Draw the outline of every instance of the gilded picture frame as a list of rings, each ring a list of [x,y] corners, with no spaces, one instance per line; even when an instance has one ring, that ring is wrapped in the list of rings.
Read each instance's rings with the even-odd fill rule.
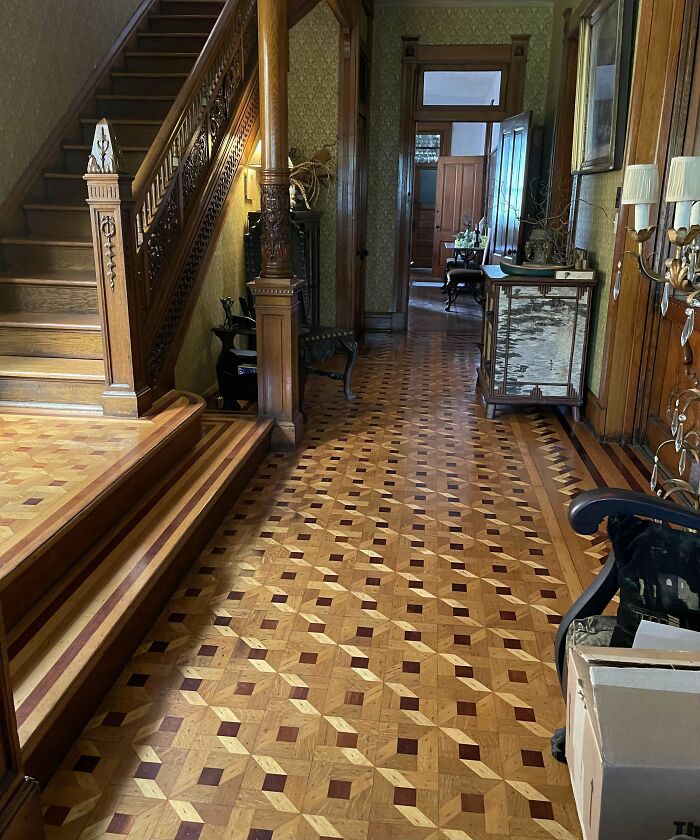
[[[629,100],[632,45],[634,25],[634,10],[632,0],[597,0],[588,6],[579,23],[579,42],[572,164],[572,171],[582,173],[604,172],[621,168],[624,151]]]

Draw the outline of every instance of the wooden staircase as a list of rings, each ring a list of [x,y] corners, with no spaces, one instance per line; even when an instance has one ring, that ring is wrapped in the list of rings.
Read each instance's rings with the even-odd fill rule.
[[[50,155],[50,165],[37,173],[0,237],[0,405],[56,407],[101,412],[100,397],[105,388],[102,333],[90,216],[84,175],[98,119],[108,118],[121,142],[127,172],[135,176],[224,8],[225,0],[155,0],[139,30],[129,39],[77,118]]]

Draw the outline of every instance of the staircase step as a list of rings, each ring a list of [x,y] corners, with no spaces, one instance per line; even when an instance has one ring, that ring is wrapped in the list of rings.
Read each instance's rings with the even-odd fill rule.
[[[193,32],[197,33],[210,32],[218,18],[218,14],[151,14],[148,18],[149,31],[154,32]]]
[[[104,363],[100,360],[68,358],[51,358],[5,355],[0,357],[0,404],[19,406],[25,405],[50,407],[65,406],[98,409],[100,396],[105,387],[104,372]]]
[[[43,183],[47,201],[44,203],[51,203],[76,206],[81,205],[87,201],[87,186],[83,177],[84,173],[52,172],[45,172],[43,176]]]
[[[145,51],[125,51],[126,72],[182,72],[189,73],[198,57],[198,52],[149,52]]]
[[[0,314],[0,355],[6,355],[90,359],[101,359],[103,354],[101,328],[98,315],[94,313],[77,313],[12,312]]]
[[[146,119],[115,119],[111,121],[114,134],[121,145],[150,147],[156,136],[162,124],[162,120]],[[96,126],[101,117],[81,117],[82,135],[83,143],[92,145]]]
[[[225,0],[161,0],[160,7],[161,14],[171,15],[174,14],[208,14],[219,15],[223,9]]]
[[[67,143],[63,145],[64,169],[67,173],[85,174],[92,146],[86,143]],[[121,145],[121,150],[125,163],[126,171],[131,174],[135,174],[143,161],[149,149],[148,145],[127,146]]]
[[[126,516],[85,555],[23,621],[21,627],[9,637],[10,662],[20,742],[26,771],[45,780],[92,714],[132,652],[142,640],[187,569],[268,451],[272,423],[256,419],[248,421],[220,422],[155,487],[141,496]]]
[[[144,32],[138,34],[137,39],[138,48],[148,52],[201,52],[206,42],[209,33],[203,32],[198,33],[188,32],[159,33],[154,32]]]
[[[49,275],[34,274],[25,276],[14,274],[0,273],[0,310],[6,313],[30,311],[53,312],[98,313],[97,288],[94,270],[90,272],[53,273]]]
[[[94,261],[92,240],[51,239],[27,237],[2,237],[0,241],[3,271],[23,274],[27,272],[39,270],[43,273],[49,273],[56,270],[64,272],[68,270],[88,271],[94,267]]]
[[[101,94],[97,97],[97,106],[99,113],[111,120],[121,118],[165,119],[175,100],[175,95],[158,96],[154,95]]]
[[[91,235],[91,225],[89,209],[86,203],[81,205],[72,205],[31,203],[23,205],[29,231],[32,236],[39,237],[82,239],[89,239]]]
[[[179,73],[167,72],[128,72],[116,71],[111,74],[112,90],[113,94],[140,94],[176,96],[188,76],[186,72]]]

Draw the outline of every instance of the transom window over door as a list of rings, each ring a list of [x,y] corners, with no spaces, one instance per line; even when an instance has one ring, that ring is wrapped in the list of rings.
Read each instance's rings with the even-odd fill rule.
[[[422,105],[427,106],[496,106],[500,107],[502,98],[503,76],[501,70],[425,70],[423,74],[423,86]]]
[[[415,162],[419,164],[437,164],[441,151],[442,136],[439,134],[416,133]]]

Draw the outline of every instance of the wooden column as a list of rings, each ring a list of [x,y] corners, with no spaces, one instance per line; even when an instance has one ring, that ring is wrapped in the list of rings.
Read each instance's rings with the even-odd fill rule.
[[[87,173],[84,177],[88,187],[88,202],[90,209],[103,343],[106,387],[101,400],[105,414],[124,416],[139,416],[149,409],[154,399],[145,377],[140,333],[139,280],[135,266],[136,238],[130,177],[122,173],[122,163],[118,146],[105,119],[97,125]]]
[[[25,776],[23,772],[5,640],[4,625],[0,614],[0,840],[44,840],[45,836],[42,817],[38,782]]]
[[[290,265],[290,210],[288,152],[288,116],[287,83],[289,56],[287,11],[287,0],[258,0],[258,37],[259,49],[262,155],[261,180],[262,252],[262,275],[249,285],[255,298],[257,329],[259,411],[262,416],[274,419],[276,423],[272,438],[273,447],[280,449],[295,449],[304,431],[300,407],[299,336],[299,291],[304,282],[292,277]]]

